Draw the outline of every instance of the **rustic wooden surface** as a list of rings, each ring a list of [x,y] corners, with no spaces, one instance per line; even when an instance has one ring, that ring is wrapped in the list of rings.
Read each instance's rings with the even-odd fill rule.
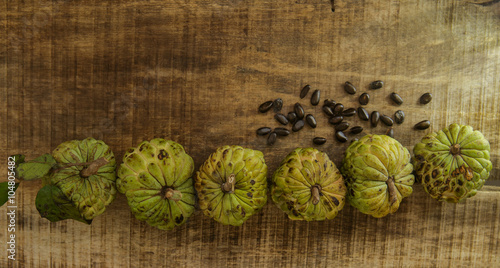
[[[90,226],[71,221],[51,223],[40,218],[33,204],[40,182],[22,183],[17,192],[17,261],[6,260],[7,229],[0,230],[0,267],[277,267],[377,266],[400,267],[495,267],[500,263],[500,186],[500,163],[500,4],[480,4],[487,1],[438,0],[402,1],[335,1],[336,11],[332,13],[330,1],[215,0],[127,1],[25,0],[0,2],[0,144],[1,170],[6,170],[6,157],[20,152],[31,158],[50,151],[61,142],[91,136],[102,139],[111,146],[119,160],[127,148],[155,137],[163,137],[180,142],[194,159],[197,168],[219,145],[236,144],[264,151],[271,175],[285,155],[295,147],[312,146],[312,137],[325,136],[329,141],[322,147],[338,165],[347,146],[334,141],[332,129],[318,107],[309,106],[307,99],[299,100],[298,93],[305,83],[322,90],[322,98],[332,98],[354,108],[360,93],[368,92],[373,96],[367,109],[390,114],[401,108],[408,114],[405,123],[395,128],[395,137],[410,149],[425,134],[454,122],[468,124],[482,131],[491,144],[493,168],[489,182],[476,197],[457,205],[437,202],[428,198],[422,188],[416,184],[414,194],[405,200],[397,213],[382,219],[375,219],[360,213],[348,206],[333,221],[312,223],[291,221],[271,202],[239,228],[220,225],[197,211],[185,226],[170,232],[160,231],[134,219],[122,195]],[[286,113],[298,100],[317,117],[319,126],[313,130],[308,128],[278,141],[273,147],[265,146],[265,138],[254,135],[259,126],[278,127],[271,114],[259,114],[256,109],[261,102],[278,97],[284,100]],[[341,84],[348,80],[358,86],[358,94],[351,96],[344,93]],[[366,85],[377,78],[386,81],[385,89],[370,92]],[[411,126],[424,119],[432,120],[432,129],[416,132]],[[388,94],[397,91],[406,101],[400,108],[390,103]],[[418,105],[418,96],[431,91],[435,99],[426,106]],[[354,118],[353,123],[367,127],[365,133],[385,133],[386,127],[371,128]],[[6,208],[0,208],[0,222],[7,222]]]

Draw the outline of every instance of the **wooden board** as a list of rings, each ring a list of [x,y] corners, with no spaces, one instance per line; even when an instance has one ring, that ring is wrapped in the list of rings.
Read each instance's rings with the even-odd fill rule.
[[[299,100],[299,90],[306,84],[322,91],[322,99],[332,98],[348,107],[356,107],[359,94],[368,91],[372,97],[367,110],[390,114],[401,108],[407,115],[405,123],[395,127],[395,137],[411,150],[421,137],[455,122],[470,125],[482,131],[491,144],[492,171],[489,184],[498,185],[500,176],[500,4],[478,5],[479,1],[443,0],[439,1],[335,1],[335,13],[329,1],[273,1],[269,0],[183,1],[116,1],[33,0],[29,1],[5,1],[0,4],[0,140],[0,160],[20,152],[31,158],[50,151],[63,141],[91,136],[105,140],[120,160],[127,148],[155,137],[165,137],[183,144],[198,166],[220,145],[235,144],[263,151],[271,175],[283,157],[295,147],[309,147],[314,136],[325,136],[329,141],[320,147],[339,165],[347,145],[334,141],[333,132],[319,106],[311,106],[308,99]],[[417,266],[440,267],[473,266],[492,267],[500,263],[500,186],[485,186],[477,196],[459,205],[439,203],[429,198],[420,186],[414,186],[415,193],[405,200],[397,214],[378,220],[362,214],[348,206],[333,221],[308,223],[291,221],[271,202],[240,228],[221,226],[197,211],[185,226],[171,232],[160,231],[134,219],[122,194],[90,227],[76,222],[50,223],[40,218],[33,204],[40,182],[22,183],[17,193],[17,261],[9,262],[6,258],[7,229],[0,230],[0,267],[157,267],[161,266],[190,267],[324,267],[336,264],[352,266]],[[279,127],[272,114],[259,114],[256,109],[261,102],[278,98],[283,98],[285,113],[298,101],[318,118],[317,129],[306,128],[269,146],[254,131],[261,126]],[[373,128],[355,118],[351,122],[365,127],[364,133],[385,133],[386,127]],[[425,119],[432,121],[432,127],[424,131],[412,131],[413,124]],[[350,96],[341,87],[346,80],[358,86],[358,95]],[[392,92],[398,92],[406,102],[400,107],[393,105],[387,96]],[[435,98],[426,106],[418,105],[418,97],[429,91]],[[378,79],[385,80],[385,87],[377,91],[368,90],[368,83]],[[0,222],[7,222],[6,207],[0,208]],[[7,168],[5,160],[0,163],[1,171]]]

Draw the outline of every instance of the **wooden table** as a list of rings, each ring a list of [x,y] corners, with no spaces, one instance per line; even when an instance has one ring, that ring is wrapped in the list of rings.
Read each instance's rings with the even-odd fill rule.
[[[338,166],[347,146],[334,140],[332,128],[318,106],[309,105],[308,99],[299,100],[299,91],[306,84],[322,91],[322,99],[332,98],[348,107],[356,107],[359,94],[369,92],[372,98],[366,109],[391,115],[400,108],[408,115],[404,123],[395,127],[395,138],[411,150],[421,137],[455,122],[470,125],[482,131],[491,144],[492,171],[488,184],[474,197],[461,204],[440,203],[429,198],[420,185],[414,185],[414,194],[404,200],[398,213],[381,219],[366,216],[347,205],[335,220],[311,223],[291,221],[271,202],[241,227],[222,226],[197,211],[186,225],[170,232],[157,230],[133,218],[123,195],[119,195],[106,211],[89,226],[73,221],[53,223],[41,219],[33,203],[41,182],[22,183],[17,192],[16,237],[17,261],[6,261],[7,228],[1,227],[0,267],[331,267],[335,265],[406,267],[495,267],[500,263],[500,3],[483,4],[478,0],[335,1],[335,13],[329,1],[162,0],[120,1],[33,0],[29,1],[3,1],[0,5],[0,141],[1,170],[6,170],[7,155],[22,153],[32,158],[50,151],[63,141],[91,136],[106,141],[120,160],[127,148],[155,137],[171,139],[183,144],[198,166],[220,145],[235,144],[263,151],[271,174],[285,155],[296,147],[310,147],[314,136],[325,136],[329,141],[318,148],[328,153]],[[254,135],[260,126],[278,127],[272,113],[258,114],[259,103],[279,97],[283,99],[285,113],[297,102],[304,104],[307,112],[316,115],[319,127],[304,129],[267,147],[265,138]],[[352,123],[365,126],[365,133],[384,134],[387,127],[371,128],[364,122],[352,118]],[[430,130],[414,131],[412,126],[425,118],[433,122]],[[342,88],[344,81],[350,81],[359,88],[356,95],[347,95]],[[396,91],[405,101],[401,107],[392,104],[387,95]],[[433,101],[425,106],[418,104],[418,98],[425,92],[433,93]],[[368,90],[368,84],[378,78],[386,83],[379,91]],[[7,208],[0,208],[0,222],[7,222]]]

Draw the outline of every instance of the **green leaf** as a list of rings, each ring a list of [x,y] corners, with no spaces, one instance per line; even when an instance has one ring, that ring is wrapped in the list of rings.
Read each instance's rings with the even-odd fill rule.
[[[0,183],[0,207],[4,205],[8,200],[9,195],[9,191],[13,191],[14,192],[16,191],[19,185],[19,183],[15,183],[12,181],[7,181],[9,182],[4,182]],[[10,182],[10,186],[9,184]],[[11,193],[12,196],[12,192]]]
[[[47,185],[40,189],[36,197],[35,203],[37,209],[42,217],[47,219],[52,222],[56,222],[61,220],[70,219],[76,220],[87,224],[91,224],[92,220],[87,220],[82,217],[78,209],[71,201],[67,199],[63,192],[56,186],[52,185]]]
[[[17,178],[24,180],[34,180],[42,178],[49,175],[52,168],[57,165],[56,160],[49,154],[44,154],[36,159],[18,164],[16,170]],[[17,165],[17,160],[16,163]]]

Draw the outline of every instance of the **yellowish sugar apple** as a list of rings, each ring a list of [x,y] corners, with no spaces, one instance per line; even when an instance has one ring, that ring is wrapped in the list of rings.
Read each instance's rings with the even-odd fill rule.
[[[138,220],[145,221],[149,224],[163,230],[170,230],[185,223],[189,216],[194,212],[196,200],[192,177],[194,166],[193,160],[185,151],[181,145],[173,141],[157,138],[150,141],[144,141],[135,148],[129,149],[123,158],[123,162],[118,171],[117,187],[120,192],[125,194],[129,205],[133,213]]]
[[[492,168],[492,164],[490,160],[490,145],[481,132],[474,130],[471,126],[455,124],[451,124],[450,126],[439,131],[426,135],[414,148],[414,161],[417,180],[421,182],[425,190],[431,197],[440,201],[457,202],[476,195],[477,191],[482,187],[487,179]]]
[[[350,204],[358,209],[363,213],[379,218],[397,211],[403,198],[409,196],[412,192],[412,186],[414,182],[413,170],[413,166],[410,162],[410,155],[407,149],[400,144],[397,140],[385,135],[366,135],[357,141],[353,142],[346,151],[342,164],[341,171],[346,180],[348,189],[347,198]]]
[[[267,167],[262,152],[238,146],[222,146],[212,153],[200,168],[196,175],[195,183],[195,187],[198,194],[199,204],[204,214],[223,224],[237,226],[241,225],[251,216],[261,209],[267,203]]]
[[[345,199],[346,189],[342,175],[333,162],[329,158],[327,154],[316,149],[312,148],[297,148],[290,153],[283,161],[273,176],[271,190],[273,202],[287,214],[290,219],[295,220],[318,221],[335,218],[345,203]]]

